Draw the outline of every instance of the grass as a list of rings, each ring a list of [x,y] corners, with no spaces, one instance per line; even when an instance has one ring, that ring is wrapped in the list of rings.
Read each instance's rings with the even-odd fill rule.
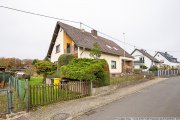
[[[7,111],[7,99],[6,94],[4,94],[2,95],[1,93],[0,98],[0,113],[6,113]]]
[[[13,88],[12,97],[12,102],[13,108],[13,112],[17,112],[21,111],[25,109],[25,103],[21,100],[20,99],[17,95],[17,94],[14,90]],[[7,97],[5,92],[3,92],[5,93],[1,92],[0,99],[0,113],[7,113],[8,111],[7,101]]]
[[[143,75],[139,75],[138,73],[138,75],[134,74],[134,75],[123,76],[112,78],[111,77],[110,84],[112,85],[116,84],[120,84],[133,83],[139,80],[142,80],[143,79]]]
[[[41,76],[37,76],[39,77],[31,77],[30,82],[29,80],[29,85],[42,85],[43,77]]]

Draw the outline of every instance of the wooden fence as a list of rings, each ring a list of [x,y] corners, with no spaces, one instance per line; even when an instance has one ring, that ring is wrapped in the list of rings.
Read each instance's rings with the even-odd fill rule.
[[[68,100],[75,99],[87,96],[91,95],[90,94],[90,83],[85,81],[73,81],[69,82],[64,82],[58,85],[34,85],[29,87],[29,93],[30,107],[34,107],[47,104],[54,103],[54,102]]]

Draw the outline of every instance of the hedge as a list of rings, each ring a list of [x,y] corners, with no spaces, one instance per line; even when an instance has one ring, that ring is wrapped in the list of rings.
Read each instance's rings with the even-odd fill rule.
[[[94,59],[81,58],[79,59],[75,58],[67,65],[61,67],[60,70],[61,77],[63,78],[76,80],[80,80],[93,81],[93,83],[97,84],[98,87],[108,85],[110,84],[110,80],[109,67],[107,62],[105,61],[107,60],[101,59],[96,60]]]

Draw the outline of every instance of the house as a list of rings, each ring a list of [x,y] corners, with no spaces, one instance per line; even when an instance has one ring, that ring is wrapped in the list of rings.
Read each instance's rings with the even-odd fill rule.
[[[180,62],[176,59],[178,58],[175,58],[171,55],[166,52],[165,53],[163,52],[157,52],[154,57],[159,60],[162,64],[162,66],[175,67],[179,67],[180,66]]]
[[[91,32],[88,32],[83,29],[79,29],[61,22],[57,22],[52,38],[47,55],[48,58],[50,58],[51,62],[57,63],[59,56],[63,54],[73,54],[75,57],[80,58],[91,58],[90,55],[90,51],[93,47],[93,44],[97,42],[99,44],[101,52],[102,52],[100,59],[104,59],[108,62],[109,66],[110,72],[113,75],[119,74],[123,72],[128,72],[132,71],[133,65],[133,57],[114,42],[110,40],[103,37],[99,36],[97,31],[95,30],[91,30]]]
[[[142,49],[136,49],[130,54],[135,58],[134,63],[134,67],[135,69],[139,69],[143,66],[145,65],[147,68],[147,70],[154,65],[157,66],[159,66],[160,62],[160,61],[156,59],[156,58],[152,56],[144,50]]]

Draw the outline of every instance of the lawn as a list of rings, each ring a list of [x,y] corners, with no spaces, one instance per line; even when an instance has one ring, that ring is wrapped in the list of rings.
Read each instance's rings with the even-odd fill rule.
[[[31,77],[30,82],[29,80],[29,85],[42,85],[43,77],[41,76],[37,76],[39,77]]]

